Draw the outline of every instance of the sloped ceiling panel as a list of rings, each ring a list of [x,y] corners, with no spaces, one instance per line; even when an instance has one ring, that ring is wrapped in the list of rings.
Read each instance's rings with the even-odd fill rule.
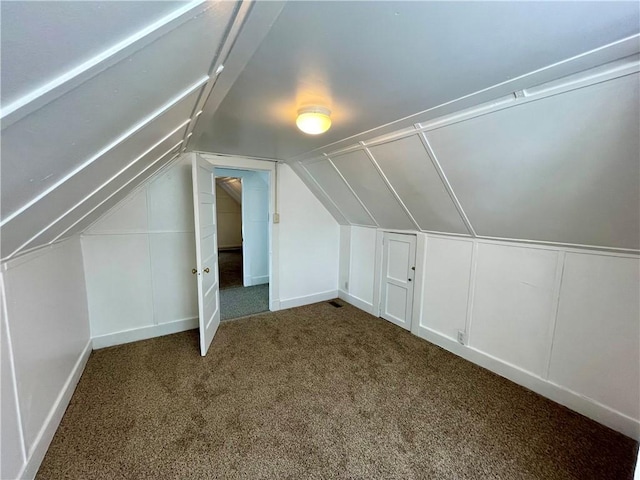
[[[422,230],[466,234],[470,233],[466,227],[458,210],[418,136],[416,135],[376,146],[370,148],[371,154],[392,186]]]
[[[152,122],[111,150],[107,152],[97,161],[90,164],[44,197],[42,201],[37,202],[9,223],[10,227],[2,233],[2,254],[3,258],[20,248],[24,242],[43,242],[50,236],[47,232],[49,225],[55,232],[55,223],[60,222],[64,224],[76,220],[94,206],[95,196],[99,190],[110,191],[117,187],[118,177],[129,178],[139,166],[156,158],[144,153],[151,147],[159,143],[165,147],[162,153],[182,140],[196,99],[201,89],[197,89]],[[169,134],[168,140],[163,138]]]
[[[304,166],[310,175],[339,210],[344,217],[350,224],[368,226],[376,226],[376,224],[357,198],[349,188],[328,159],[321,159],[317,161],[306,163]]]
[[[216,186],[224,190],[237,204],[241,205],[242,201],[242,184],[240,178],[228,177],[216,177]]]
[[[64,94],[33,110],[14,121],[2,125],[2,257],[15,252],[17,246],[22,249],[42,245],[77,222],[96,207],[99,198],[110,195],[124,183],[131,181],[138,167],[155,160],[160,154],[154,146],[160,145],[165,149],[182,141],[195,114],[196,104],[209,81],[214,59],[237,12],[237,4],[232,2],[150,4],[145,23],[140,3],[132,2],[132,19],[112,31],[114,42],[130,30],[153,21],[170,7],[193,5],[179,21],[159,27],[152,41],[140,40],[141,46],[129,46],[130,54],[87,78]],[[39,74],[53,74],[88,55],[100,44],[96,41],[81,48],[77,46],[73,59],[67,51],[43,66],[44,71],[30,71],[20,63],[15,70],[2,72],[2,82],[19,83],[14,79],[24,76],[31,78]],[[67,5],[73,18],[91,15],[97,4],[105,3],[105,11],[119,14],[125,15],[128,1],[112,9],[109,2],[59,2]],[[63,16],[66,6],[58,5],[53,9],[44,8],[33,25],[26,20],[23,36],[42,21],[47,11]],[[13,32],[14,49],[24,44],[24,51],[36,56],[32,42],[19,36],[21,32]],[[87,30],[78,27],[65,33],[80,43]],[[50,42],[57,48],[63,47],[69,39]],[[50,24],[58,27],[60,18],[49,18]],[[136,167],[122,169],[136,161]],[[113,185],[103,184],[110,179],[114,181]],[[146,153],[151,148],[157,156]],[[202,45],[207,48],[193,48]]]
[[[295,162],[288,164],[300,178],[303,182],[330,213],[340,225],[350,225],[350,222],[346,219],[344,215],[337,206],[335,201],[327,195],[328,194],[324,191],[300,162]]]
[[[357,151],[333,157],[332,161],[354,192],[362,202],[378,225],[382,228],[412,230],[418,228],[389,189],[387,185],[364,151]]]
[[[189,48],[194,44],[218,45],[229,18],[211,24],[212,19],[205,13],[85,83],[62,97],[5,129],[2,134],[2,191],[3,195],[2,210],[3,218],[12,213],[54,184],[137,123],[154,113],[205,76],[212,61],[211,51]]]
[[[198,150],[290,160],[312,158],[334,149],[333,144],[357,136],[365,136],[368,131],[422,112],[420,117],[407,120],[393,130],[497,98],[503,95],[629,55],[633,52],[605,59],[595,56],[561,69],[541,72],[533,82],[522,76],[638,33],[640,27],[638,2],[560,2],[526,1],[496,2],[380,1],[370,2],[290,1],[214,114],[204,110],[205,124],[199,126],[194,145]],[[302,106],[321,102],[332,110],[333,126],[327,133],[317,136],[302,135],[295,127],[296,111]],[[490,88],[490,95],[462,106],[450,103]],[[630,42],[637,46],[637,38]]]
[[[120,42],[153,22],[158,20],[184,3],[176,1],[101,1],[83,2],[61,1],[0,1],[2,50],[1,66],[2,72],[2,83],[1,100],[4,107],[50,80],[91,59],[112,44]]]
[[[142,153],[122,172],[118,172],[112,177],[108,176],[104,177],[104,182],[82,202],[74,206],[68,211],[57,217],[45,228],[32,237],[24,244],[14,245],[13,241],[15,234],[13,229],[9,230],[3,234],[2,251],[3,258],[10,255],[18,248],[24,250],[65,237],[69,228],[78,222],[113,195],[121,188],[138,177],[142,172],[147,171],[161,158],[165,159],[172,156],[170,152],[177,152],[183,141],[184,127],[163,138],[153,147]],[[22,233],[16,237],[22,242]],[[18,216],[17,221],[22,218]]]
[[[119,189],[104,200],[99,203],[85,216],[75,223],[68,226],[62,225],[65,229],[64,234],[59,234],[61,239],[72,236],[83,231],[96,221],[103,215],[116,206],[138,187],[162,171],[170,165],[179,160],[178,149],[174,148],[164,154],[150,163],[147,167],[135,177],[129,180]]]
[[[524,104],[428,132],[427,137],[454,190],[478,235],[632,249],[640,249],[640,146],[639,77],[636,73]]]

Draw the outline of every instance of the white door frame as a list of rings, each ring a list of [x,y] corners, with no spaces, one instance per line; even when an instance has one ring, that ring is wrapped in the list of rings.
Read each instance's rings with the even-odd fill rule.
[[[200,152],[193,153],[199,155],[215,167],[240,170],[248,170],[268,172],[269,176],[269,244],[268,248],[269,256],[269,309],[272,311],[280,310],[279,293],[279,224],[273,222],[274,216],[276,212],[277,186],[277,162],[273,161],[252,159],[251,158],[219,155]]]

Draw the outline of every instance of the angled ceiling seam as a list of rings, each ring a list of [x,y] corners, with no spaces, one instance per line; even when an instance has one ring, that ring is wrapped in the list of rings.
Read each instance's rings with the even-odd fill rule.
[[[382,170],[369,149],[363,146],[363,151],[386,186],[396,200],[414,225],[417,231],[421,229],[418,223],[401,198],[387,177]]]
[[[180,155],[176,150],[182,145],[183,141],[182,139],[159,157],[148,165],[147,167],[120,187],[79,219],[52,240],[50,244],[55,242],[62,238],[65,234],[73,229],[77,225],[99,208],[140,177],[148,170],[158,163],[164,158],[174,152],[176,154],[172,157],[156,171],[151,174],[147,179],[152,177],[176,160],[177,160]],[[92,221],[87,227],[100,219],[103,216],[101,215]],[[147,180],[145,179],[145,181],[139,184],[136,188],[141,188]],[[112,208],[110,208],[102,214],[106,214]]]
[[[141,154],[134,159],[103,183],[83,198],[69,209],[31,237],[6,258],[11,258],[21,251],[24,247],[30,244],[45,233],[55,225],[93,197],[93,196],[106,187],[163,143],[185,127],[189,123],[190,119],[186,119],[169,133],[155,143]]]
[[[356,193],[352,187],[340,171],[336,166],[332,159],[327,156],[326,158],[329,164],[335,171],[339,177],[344,183],[352,194],[360,204],[369,217],[375,225],[378,229],[381,226],[377,219],[373,215],[370,211],[365,204]]]
[[[462,219],[471,236],[476,237],[477,235],[475,230],[472,225],[470,220],[446,175],[442,166],[439,161],[424,132],[417,134],[420,141],[438,174],[442,183],[450,197],[455,207]]]
[[[330,197],[322,186],[318,182],[305,166],[299,162],[295,162],[291,165],[295,165],[298,167],[293,170],[301,169],[302,173],[301,177],[307,185],[311,184],[312,185],[311,189],[315,189],[319,193],[323,200],[331,206],[342,218],[343,222],[336,218],[337,222],[342,224],[346,221],[346,224],[351,224],[347,217],[334,200]]]
[[[130,128],[114,140],[99,150],[99,151],[63,177],[51,186],[46,189],[21,207],[0,221],[0,227],[3,227],[16,217],[59,187],[75,175],[135,134],[155,120],[205,84],[209,77],[204,76],[194,84],[187,88],[161,107]]]
[[[234,32],[236,23],[232,28],[233,41],[227,53],[223,53],[224,72],[216,78],[216,89],[210,91],[206,97],[202,109],[203,117],[198,114],[199,120],[193,130],[197,139],[202,135],[206,124],[229,92],[237,79],[268,33],[280,14],[286,2],[264,2],[249,0],[250,11],[242,23],[238,22],[239,32]],[[197,147],[189,151],[199,151]],[[252,155],[253,159],[261,156]],[[267,160],[275,160],[274,157]]]
[[[223,72],[218,70],[225,62],[230,52],[253,5],[253,0],[244,0],[236,6],[231,22],[228,25],[222,41],[214,56],[208,71],[209,80],[202,90],[198,98],[195,103],[191,116],[191,121],[185,133],[185,142],[181,150],[186,151],[189,141],[196,126],[204,105],[208,99],[216,84],[219,76]]]
[[[177,27],[190,20],[195,16],[212,7],[206,0],[193,0],[150,25],[94,56],[85,62],[26,94],[2,108],[0,115],[2,130],[33,112],[67,93],[106,69],[126,58]]]

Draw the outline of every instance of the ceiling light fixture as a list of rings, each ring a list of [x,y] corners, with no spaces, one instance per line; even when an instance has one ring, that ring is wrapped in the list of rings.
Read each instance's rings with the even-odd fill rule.
[[[331,126],[330,110],[326,108],[318,106],[310,106],[299,109],[296,124],[298,128],[305,133],[312,135],[320,134],[326,132]]]

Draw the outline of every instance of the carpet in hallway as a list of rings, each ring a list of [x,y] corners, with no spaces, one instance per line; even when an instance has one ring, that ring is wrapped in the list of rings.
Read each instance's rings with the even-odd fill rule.
[[[219,291],[220,298],[221,320],[225,320],[243,317],[249,315],[269,311],[269,284],[264,284],[248,287],[241,287],[222,289]]]
[[[347,305],[341,309],[324,303],[260,315],[221,324],[207,356],[199,357],[196,330],[105,349],[93,352],[40,470],[37,479],[400,479],[582,479],[631,479],[638,443],[421,339],[400,328]]]
[[[235,249],[233,250],[221,250],[218,254],[218,261],[220,289],[239,287],[243,286],[243,260],[242,249]]]

